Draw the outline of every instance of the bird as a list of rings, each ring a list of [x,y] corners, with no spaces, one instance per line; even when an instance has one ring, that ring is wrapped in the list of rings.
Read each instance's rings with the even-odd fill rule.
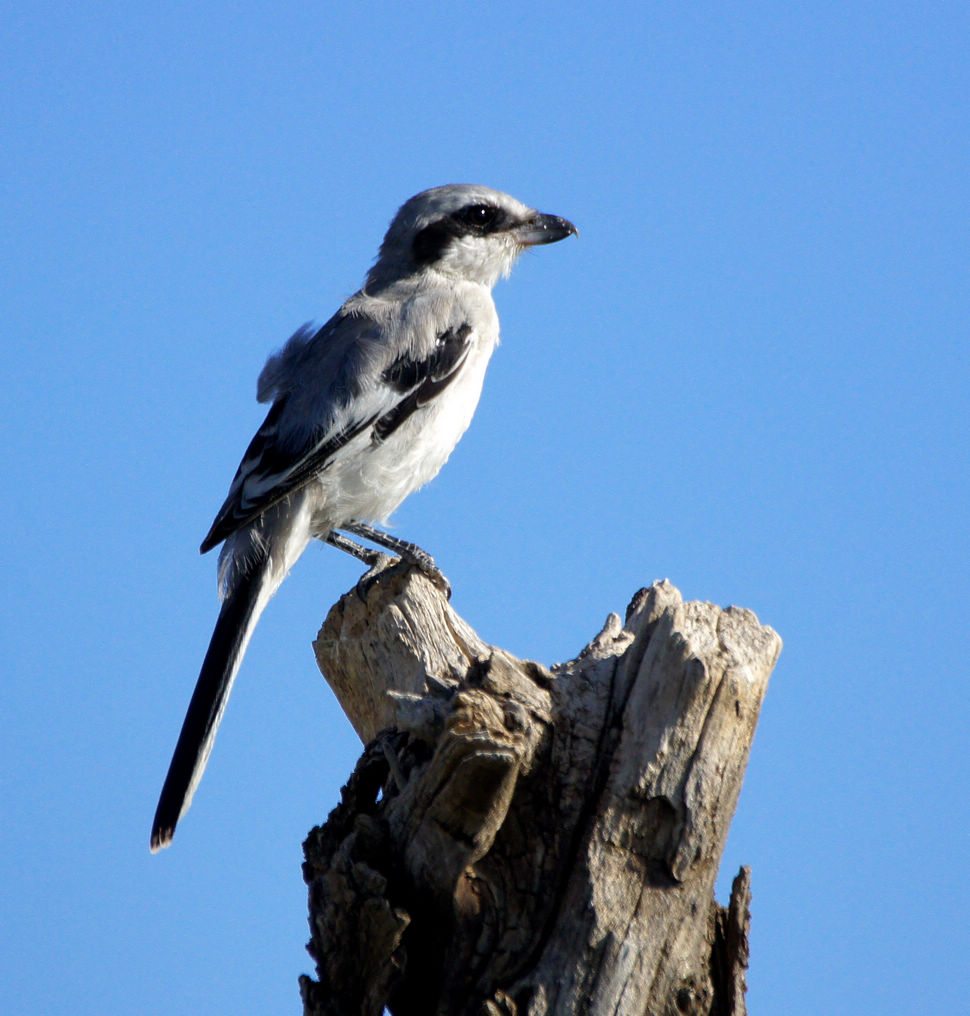
[[[311,539],[318,538],[371,564],[379,554],[349,538],[354,535],[410,559],[439,582],[444,581],[431,556],[415,545],[378,529],[402,501],[437,475],[471,421],[480,396],[486,368],[499,339],[499,323],[491,289],[527,248],[559,241],[579,232],[569,220],[540,212],[499,191],[479,185],[451,184],[423,191],[406,201],[392,219],[363,285],[323,326],[303,325],[266,363],[257,382],[257,400],[271,407],[247,449],[200,551],[205,553],[222,544],[218,565],[220,610],[157,805],[149,843],[153,853],[169,845],[201,779],[239,667],[261,613]]]

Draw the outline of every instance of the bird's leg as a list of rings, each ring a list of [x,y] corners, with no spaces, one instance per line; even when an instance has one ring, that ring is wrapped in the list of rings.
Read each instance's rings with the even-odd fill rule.
[[[377,544],[407,559],[423,569],[438,570],[431,555],[413,543],[394,536],[365,523],[357,521],[352,521],[340,527],[352,534]]]
[[[431,579],[450,599],[451,591],[450,584],[436,564],[431,555],[413,543],[393,536],[365,523],[356,520],[345,524],[341,528],[354,535],[370,541],[391,551],[415,565]]]
[[[325,542],[347,553],[364,562],[370,567],[374,567],[379,561],[381,556],[380,552],[364,547],[335,531],[332,531],[324,537]]]
[[[369,569],[359,580],[356,586],[356,592],[361,601],[366,604],[369,590],[379,573],[375,572],[382,559],[387,560],[386,556],[380,552],[360,545],[339,533],[332,531],[322,538],[329,544],[351,555],[367,564]]]

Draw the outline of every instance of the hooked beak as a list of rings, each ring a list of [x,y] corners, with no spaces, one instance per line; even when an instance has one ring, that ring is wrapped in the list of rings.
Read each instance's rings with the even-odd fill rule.
[[[511,232],[517,242],[523,246],[530,246],[547,244],[559,241],[572,234],[578,236],[578,231],[572,222],[560,217],[542,213],[538,213],[527,222],[513,228]]]

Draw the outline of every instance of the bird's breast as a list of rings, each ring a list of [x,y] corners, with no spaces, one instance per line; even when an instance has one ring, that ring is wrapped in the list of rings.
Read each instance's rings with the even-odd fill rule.
[[[315,528],[328,531],[355,519],[384,522],[408,495],[430,481],[442,468],[469,425],[478,403],[488,362],[496,343],[495,337],[476,335],[466,358],[454,379],[434,398],[414,411],[405,421],[383,440],[372,428],[355,440],[360,443],[355,454],[343,457],[319,476],[319,521]]]

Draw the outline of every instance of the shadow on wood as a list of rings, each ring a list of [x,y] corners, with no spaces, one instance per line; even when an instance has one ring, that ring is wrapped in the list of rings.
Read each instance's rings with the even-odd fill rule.
[[[747,610],[686,602],[667,581],[636,593],[623,622],[615,613],[577,659],[548,670],[485,644],[420,572],[398,563],[378,571],[333,607],[315,643],[318,664],[367,747],[326,824],[311,831],[305,845],[312,953],[319,979],[300,978],[306,1014],[316,1016],[456,1014],[721,1014],[744,1014],[751,872],[741,869],[727,909],[715,904],[713,887],[770,673],[781,649],[780,638]]]

